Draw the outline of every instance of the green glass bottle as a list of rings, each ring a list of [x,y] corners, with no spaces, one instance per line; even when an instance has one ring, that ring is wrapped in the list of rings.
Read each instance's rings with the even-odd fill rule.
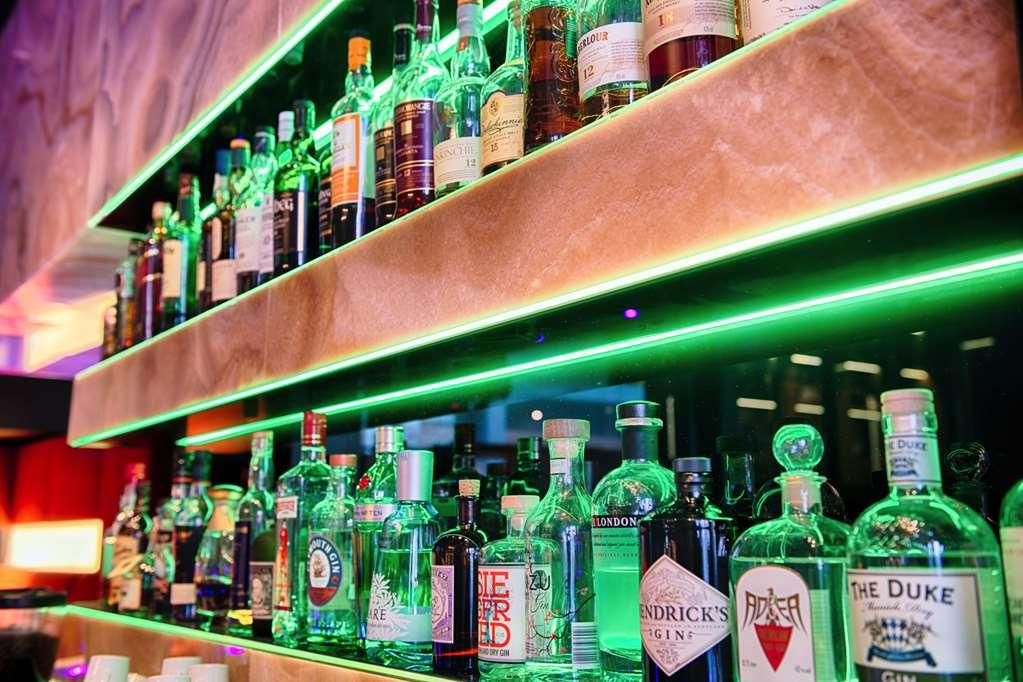
[[[932,393],[926,389],[904,389],[882,393],[882,419],[890,494],[864,511],[854,525],[848,542],[850,611],[855,665],[861,680],[981,680],[1003,682],[1013,679],[1000,551],[992,529],[974,510],[943,493],[937,442],[937,424]]]
[[[253,154],[250,164],[253,174],[254,184],[260,196],[258,279],[259,284],[269,281],[273,275],[273,203],[274,181],[278,169],[275,151],[276,141],[273,127],[261,126],[256,129],[253,146]]]
[[[1010,489],[1003,499],[1000,516],[1000,533],[1006,585],[1012,650],[1017,679],[1023,679],[1023,479]]]
[[[312,131],[315,126],[315,104],[308,100],[297,100],[294,104],[294,131],[287,157],[280,165],[274,184],[274,275],[279,276],[296,268],[319,255],[318,202],[319,176],[319,162],[313,155],[315,151]]]
[[[161,329],[166,330],[183,322],[196,314],[196,267],[201,227],[198,215],[199,190],[197,177],[190,173],[182,173],[179,177],[179,186],[176,212],[167,229],[167,234],[163,242],[162,265],[163,276],[162,280]]]

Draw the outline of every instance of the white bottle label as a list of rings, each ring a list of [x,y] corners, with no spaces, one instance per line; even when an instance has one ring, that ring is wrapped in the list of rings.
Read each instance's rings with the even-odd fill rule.
[[[431,618],[432,640],[437,643],[453,644],[454,640],[454,566],[440,565],[433,565],[432,570],[431,591]]]
[[[347,593],[342,591],[344,575],[344,561],[337,547],[328,536],[321,533],[310,533],[309,539],[307,561],[308,574],[307,595],[310,607],[316,609],[335,609],[347,607]]]
[[[162,265],[163,265],[162,298],[175,298],[181,295],[182,255],[183,246],[181,240],[164,240],[163,246]]]
[[[618,22],[604,25],[588,32],[578,39],[578,55],[579,91],[582,99],[586,99],[599,87],[612,83],[648,81],[647,61],[643,49],[643,24],[639,22]]]
[[[237,281],[235,263],[233,259],[222,260],[214,261],[212,265],[212,300],[216,302],[228,300],[237,295]]]
[[[982,628],[977,575],[967,571],[856,570],[851,568],[848,573],[854,658],[862,679],[900,680],[916,678],[902,673],[922,673],[926,678],[961,674],[982,675],[985,671]]]
[[[432,638],[431,613],[425,609],[413,609],[398,602],[397,595],[390,590],[389,580],[378,573],[374,573],[371,584],[369,610],[367,621],[367,639],[377,641],[423,642],[430,642]]]
[[[571,468],[571,464],[570,460],[563,458],[551,458],[549,466],[549,471],[551,475],[558,474],[566,474],[570,472]]]
[[[459,182],[469,182],[480,177],[481,173],[480,158],[480,137],[457,137],[438,143],[434,149],[435,172],[435,187],[442,187],[448,184]]]
[[[355,506],[354,520],[357,522],[373,522],[380,523],[384,521],[397,507],[393,504],[360,504]]]
[[[515,160],[522,157],[524,153],[523,129],[524,113],[524,95],[520,94],[507,95],[499,91],[492,94],[483,105],[481,112],[482,137],[481,142],[481,169],[496,163]]]
[[[264,194],[260,208],[260,234],[259,257],[259,274],[272,273],[274,268],[274,208],[273,195],[272,191]]]
[[[693,660],[723,640],[729,633],[729,598],[666,555],[662,555],[643,575],[640,584],[640,618],[641,636],[644,650],[665,675],[672,675]]]
[[[1011,630],[1014,639],[1023,637],[1023,527],[1002,527],[1000,533],[1007,598]]]
[[[298,496],[287,496],[285,497],[277,497],[275,503],[276,519],[296,519],[298,516]]]
[[[480,660],[505,663],[523,663],[526,658],[526,568],[520,565],[481,565],[478,570],[478,615],[479,625],[478,656]]]
[[[171,605],[187,605],[196,603],[196,587],[195,583],[172,583],[170,589],[170,601]]]
[[[239,209],[236,215],[235,228],[235,272],[253,272],[258,271],[261,245],[261,228],[262,206],[253,206]]]
[[[550,564],[532,564],[527,567],[526,581],[527,591],[527,626],[528,638],[526,642],[526,658],[550,657],[560,652],[556,649],[558,645],[554,624],[550,618],[552,606],[552,577]]]
[[[743,43],[747,44],[765,35],[773,32],[796,20],[801,18],[827,4],[831,0],[801,0],[797,4],[787,0],[740,0],[740,14],[742,25]]]
[[[737,36],[733,0],[644,0],[641,6],[644,26],[644,51],[647,56],[658,47],[674,40],[691,36],[704,35],[717,35],[733,39]]]
[[[787,567],[767,565],[751,569],[742,574],[735,586],[735,614],[738,654],[738,669],[740,682],[782,682],[803,680],[810,682],[815,681],[812,602],[809,587],[799,574]]]
[[[888,470],[888,479],[890,484],[907,483],[927,483],[941,485],[941,475],[937,441],[936,437],[910,434],[908,435],[893,435],[885,439],[885,451]]]

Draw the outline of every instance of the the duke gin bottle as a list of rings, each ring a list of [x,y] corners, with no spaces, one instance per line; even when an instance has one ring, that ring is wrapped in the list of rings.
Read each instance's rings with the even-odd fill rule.
[[[870,506],[855,522],[848,544],[849,564],[848,580],[855,668],[861,680],[980,680],[1003,682],[1013,678],[999,547],[991,528],[973,509],[943,494],[937,442],[937,423],[931,391],[924,389],[904,389],[882,393],[882,420],[890,491],[888,497]]]
[[[824,479],[813,471],[824,451],[820,434],[811,425],[795,424],[779,428],[772,443],[775,457],[786,471],[778,478],[783,506],[782,517],[759,524],[744,532],[735,544],[730,563],[734,647],[739,682],[843,682],[854,679],[849,644],[845,546],[851,529],[846,524],[822,515],[821,484]]]

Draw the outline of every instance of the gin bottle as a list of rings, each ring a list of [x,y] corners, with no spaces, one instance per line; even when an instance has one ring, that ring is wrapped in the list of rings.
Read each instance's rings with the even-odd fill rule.
[[[189,623],[196,620],[196,609],[197,595],[195,581],[196,556],[203,532],[212,510],[212,504],[205,488],[209,477],[210,460],[208,451],[194,451],[191,456],[192,473],[189,492],[174,519],[174,571],[170,591],[171,616],[174,621]]]
[[[481,166],[484,175],[503,167],[523,156],[525,70],[523,52],[523,31],[521,5],[520,0],[510,0],[507,9],[507,29],[505,62],[488,77],[483,90],[483,102],[481,112]]]
[[[592,538],[591,527],[592,505],[586,485],[583,465],[585,445],[591,433],[588,420],[553,419],[544,421],[543,432],[551,458],[549,491],[528,517],[525,528],[528,591],[527,614],[530,638],[527,644],[527,672],[530,676],[539,675],[548,680],[574,679],[599,680],[601,676],[595,617]]]
[[[621,434],[622,460],[620,466],[607,474],[593,492],[593,566],[596,595],[596,609],[602,669],[607,674],[632,675],[638,678],[642,673],[642,646],[638,611],[635,606],[639,597],[639,519],[670,504],[676,498],[673,473],[658,463],[658,434],[663,425],[661,405],[646,401],[629,401],[616,406],[616,426]]]
[[[649,91],[649,80],[643,46],[642,0],[584,0],[580,3],[579,16],[578,65],[580,98],[582,102],[582,124],[589,123],[639,99]]]
[[[479,625],[478,640],[478,657],[480,674],[486,680],[499,680],[524,679],[524,667],[528,637],[526,553],[524,531],[526,518],[540,501],[536,495],[505,495],[500,502],[507,519],[506,538],[486,544],[481,550],[477,585]]]
[[[382,226],[394,220],[396,210],[396,194],[394,160],[394,109],[396,104],[397,84],[409,62],[413,37],[413,27],[406,17],[396,23],[393,30],[393,63],[390,87],[377,101],[372,110],[372,120],[374,159],[375,203],[376,226]]]
[[[848,541],[850,606],[855,668],[861,680],[911,679],[1008,681],[1013,678],[999,546],[990,527],[975,511],[943,493],[937,443],[937,424],[932,393],[926,389],[904,389],[882,393],[882,419],[890,492],[886,498],[872,505],[858,517]]]
[[[377,427],[375,434],[375,461],[359,480],[355,494],[355,522],[353,536],[353,568],[360,639],[365,639],[372,580],[380,534],[385,519],[393,513],[397,505],[396,488],[396,454],[404,448],[404,427],[388,425]]]
[[[275,154],[276,142],[274,129],[270,126],[259,126],[256,130],[253,143],[253,156],[250,164],[253,172],[253,183],[259,195],[260,214],[259,219],[258,270],[256,283],[260,284],[270,280],[273,275],[273,201],[274,181],[278,168]]]
[[[161,506],[154,520],[154,538],[152,546],[154,564],[153,587],[153,612],[157,617],[167,618],[171,617],[170,598],[170,585],[174,578],[175,565],[174,556],[174,525],[176,515],[180,512],[187,497],[191,483],[190,456],[185,450],[178,450],[174,456],[174,464],[171,482],[171,496]]]
[[[243,494],[242,488],[234,485],[222,484],[213,487],[209,493],[215,507],[197,549],[195,565],[195,579],[197,594],[197,616],[203,626],[219,625],[224,622],[230,602],[234,541],[234,531],[238,504]]]
[[[1023,679],[1023,480],[1016,483],[1007,493],[1002,502],[1000,518],[1000,533],[1002,557],[1004,563],[1012,652],[1017,679]]]
[[[376,554],[367,621],[367,649],[371,659],[408,670],[427,671],[431,670],[432,646],[432,592],[431,588],[432,548],[441,532],[436,512],[430,500],[430,482],[432,478],[433,453],[429,451],[405,450],[397,454],[397,505],[394,511],[384,522],[379,535],[379,547]]]
[[[474,449],[475,427],[470,423],[455,424],[453,461],[451,471],[435,480],[432,487],[433,503],[439,514],[443,527],[447,530],[455,525],[457,517],[457,506],[456,499],[459,489],[459,480],[483,480],[476,469]]]
[[[274,275],[278,276],[290,271],[311,260],[319,253],[317,195],[319,183],[319,163],[313,155],[314,149],[312,130],[315,126],[315,106],[310,100],[297,100],[294,104],[294,118],[295,126],[286,161],[281,164],[274,182]]]
[[[303,418],[301,456],[297,464],[278,478],[275,504],[277,541],[274,574],[274,599],[273,636],[275,641],[293,645],[304,640],[306,634],[307,602],[306,598],[307,582],[308,518],[311,511],[327,494],[330,487],[331,472],[325,461],[326,417],[314,412],[306,412]]]
[[[845,524],[822,515],[821,478],[813,470],[820,461],[824,447],[819,433],[810,425],[790,425],[780,428],[773,440],[774,456],[786,471],[779,478],[783,508],[782,517],[753,526],[738,538],[730,558],[735,659],[739,682],[845,682],[854,678],[849,636],[845,546],[851,529]]]
[[[724,467],[723,494],[719,505],[723,514],[733,519],[740,533],[754,524],[754,507],[756,496],[754,482],[754,463],[751,448],[740,438],[728,436],[719,436],[716,440],[716,447]]]
[[[457,498],[458,522],[456,527],[443,533],[434,544],[431,590],[432,594],[432,627],[434,672],[456,677],[473,677],[477,675],[478,620],[477,601],[477,573],[480,551],[487,541],[487,535],[479,528],[480,500],[480,480],[467,479],[459,482],[459,494]]]
[[[327,645],[333,650],[353,648],[357,640],[355,592],[352,573],[352,534],[354,523],[354,480],[358,463],[356,454],[333,454],[328,458],[331,469],[331,489],[325,498],[311,510],[309,519],[308,564],[308,643]]]

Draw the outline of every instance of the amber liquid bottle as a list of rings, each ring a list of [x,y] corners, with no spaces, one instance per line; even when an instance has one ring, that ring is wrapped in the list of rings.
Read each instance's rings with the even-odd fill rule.
[[[523,0],[522,7],[524,18],[524,32],[526,71],[526,96],[524,118],[524,150],[528,153],[581,128],[576,51],[578,32],[576,2],[572,0]]]
[[[651,90],[655,90],[717,60],[736,49],[738,45],[734,3],[727,0],[707,2],[692,0],[644,0],[642,7],[644,30],[644,50],[647,56]]]

